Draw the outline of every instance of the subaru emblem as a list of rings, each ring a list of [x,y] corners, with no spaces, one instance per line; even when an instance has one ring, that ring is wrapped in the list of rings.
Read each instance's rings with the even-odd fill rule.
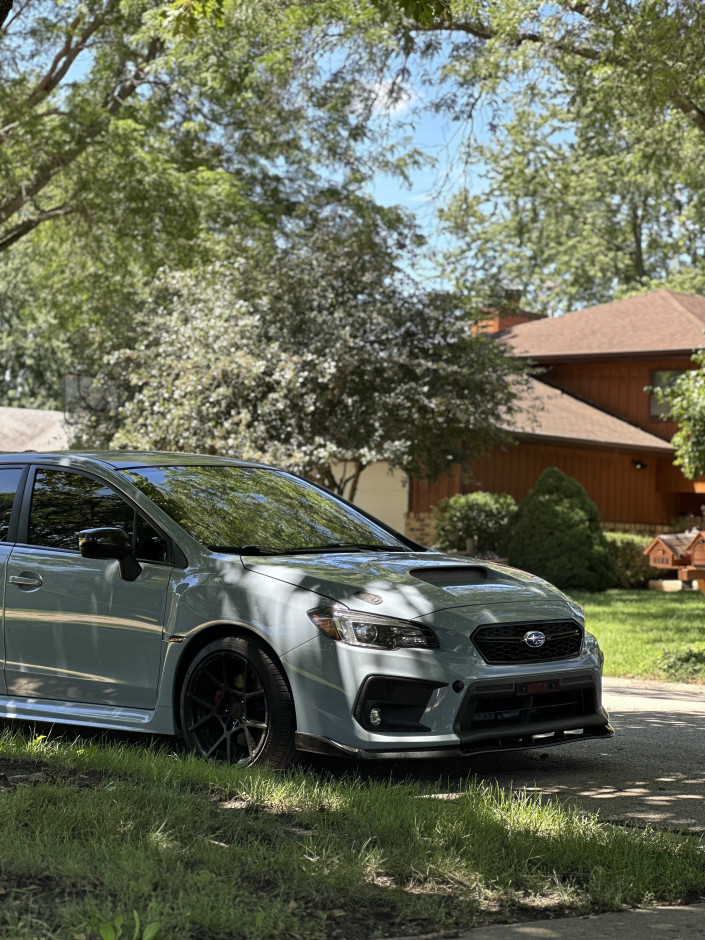
[[[523,642],[529,647],[533,649],[537,649],[543,646],[546,640],[545,634],[538,630],[534,630],[526,633],[523,638]]]

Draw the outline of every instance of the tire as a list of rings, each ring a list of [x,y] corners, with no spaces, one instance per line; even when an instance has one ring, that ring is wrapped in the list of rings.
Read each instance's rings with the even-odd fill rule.
[[[263,646],[253,638],[239,636],[225,638],[212,642],[197,654],[185,675],[180,696],[181,727],[187,746],[202,756],[235,764],[248,765],[267,765],[274,768],[283,768],[291,763],[295,754],[294,741],[295,721],[292,695],[284,675]]]

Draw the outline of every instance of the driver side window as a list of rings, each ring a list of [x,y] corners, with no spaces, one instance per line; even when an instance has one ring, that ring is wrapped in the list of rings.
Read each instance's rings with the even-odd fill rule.
[[[133,508],[109,486],[83,474],[64,470],[40,469],[36,473],[31,504],[28,537],[28,544],[78,551],[78,533],[85,529],[110,527],[122,529],[132,541],[138,560],[163,562],[167,560],[167,546],[165,541],[147,521],[137,514]]]
[[[41,469],[36,472],[31,504],[28,542],[34,545],[78,551],[78,532],[84,529],[102,527],[114,527],[122,529],[132,539],[134,511],[124,500],[104,484],[82,474],[61,470]]]

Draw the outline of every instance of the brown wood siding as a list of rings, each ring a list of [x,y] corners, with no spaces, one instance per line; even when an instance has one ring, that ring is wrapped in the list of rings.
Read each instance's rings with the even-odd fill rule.
[[[595,503],[604,522],[667,525],[682,507],[673,494],[656,489],[660,458],[645,458],[646,469],[635,469],[634,456],[622,453],[612,453],[580,448],[522,443],[512,448],[496,448],[490,456],[470,462],[469,470],[474,482],[465,489],[509,493],[520,503],[546,467],[555,466],[581,483]],[[410,490],[410,511],[415,512],[428,512],[443,498],[461,492],[460,470],[433,483],[412,480]],[[703,500],[702,496],[696,496],[694,501]]]
[[[567,392],[572,393],[664,439],[670,440],[678,427],[672,422],[665,422],[650,415],[650,394],[643,389],[651,384],[653,370],[683,370],[694,366],[689,357],[643,360],[616,360],[597,362],[585,361],[547,365],[546,379]]]

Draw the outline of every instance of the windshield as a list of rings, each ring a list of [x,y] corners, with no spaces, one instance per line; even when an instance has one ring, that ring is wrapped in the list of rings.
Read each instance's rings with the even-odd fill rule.
[[[375,550],[409,551],[409,546],[383,528],[314,485],[281,471],[260,467],[206,465],[146,467],[122,471],[133,483],[191,535],[211,550],[260,554],[302,551],[371,549]]]

